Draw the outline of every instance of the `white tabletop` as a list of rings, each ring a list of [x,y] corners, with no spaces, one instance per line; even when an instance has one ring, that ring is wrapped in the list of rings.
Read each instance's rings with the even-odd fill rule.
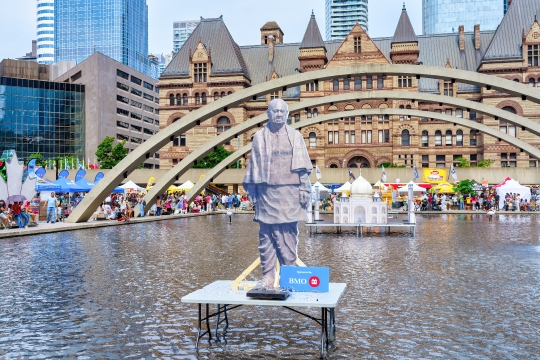
[[[292,292],[290,296],[285,300],[269,300],[251,299],[246,296],[246,291],[240,290],[236,291],[231,288],[232,281],[228,280],[220,280],[212,283],[201,289],[187,295],[181,298],[181,302],[188,303],[208,304],[249,305],[278,306],[303,307],[318,307],[335,308],[346,287],[346,283],[329,283],[329,292],[325,293],[305,292]]]

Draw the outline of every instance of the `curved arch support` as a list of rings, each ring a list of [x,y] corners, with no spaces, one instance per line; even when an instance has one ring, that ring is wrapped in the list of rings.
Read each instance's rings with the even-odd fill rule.
[[[308,107],[313,107],[336,102],[342,102],[354,100],[389,99],[394,100],[414,97],[416,101],[439,103],[476,111],[508,122],[527,129],[540,137],[540,124],[517,115],[495,107],[459,98],[423,93],[414,93],[402,91],[380,91],[369,91],[353,92],[311,99],[289,105],[289,112],[292,113]],[[191,153],[163,176],[153,187],[146,196],[147,207],[144,211],[148,211],[155,201],[156,197],[164,192],[169,186],[173,184],[177,177],[181,176],[191,168],[196,160],[207,155],[216,147],[221,145],[239,135],[259,126],[268,121],[266,114],[261,114],[234,127],[209,141]],[[352,111],[340,112],[341,116],[336,116],[337,113],[330,114],[335,118],[352,116]],[[311,118],[310,124],[317,124],[324,117],[320,116]],[[430,112],[422,112],[422,117],[428,116],[433,119],[436,113]],[[301,124],[301,127],[306,127],[306,120],[295,124]],[[460,120],[460,118],[451,117],[456,120]],[[398,109],[404,111],[408,109]]]
[[[488,126],[464,119],[457,119],[452,116],[436,113],[431,118],[451,123],[455,123],[468,128],[477,130],[483,133],[494,137],[499,138],[508,143],[519,148],[537,158],[540,159],[540,149],[528,144],[525,142]],[[378,115],[409,115],[413,117],[420,117],[426,112],[415,110],[393,109],[384,108],[386,109],[366,109],[336,113],[328,115],[322,116],[315,120],[312,118],[292,125],[290,126],[296,129],[314,124],[320,122],[330,121],[345,116]],[[187,194],[189,203],[210,183],[226,169],[230,165],[250,151],[251,151],[251,143],[232,154],[211,170],[200,180],[196,184]]]
[[[186,115],[180,120],[172,124],[151,137],[144,143],[140,145],[110,171],[105,176],[92,190],[74,210],[66,221],[71,223],[87,221],[108,193],[142,163],[151,154],[159,150],[175,137],[228,108],[244,102],[256,96],[291,87],[299,86],[315,80],[326,80],[348,76],[369,75],[414,76],[454,81],[484,87],[489,87],[540,104],[540,93],[527,85],[518,83],[494,76],[462,70],[447,68],[426,66],[386,64],[382,65],[362,65],[327,69],[297,74],[262,83],[239,91],[211,103]],[[417,93],[410,93],[406,98],[419,98]]]

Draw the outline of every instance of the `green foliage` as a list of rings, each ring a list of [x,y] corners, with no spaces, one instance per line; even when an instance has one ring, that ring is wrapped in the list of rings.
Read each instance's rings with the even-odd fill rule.
[[[474,192],[474,185],[475,183],[470,180],[462,180],[453,185],[453,187],[454,191],[463,195],[468,194],[473,194]]]
[[[376,167],[381,168],[382,168],[383,165],[386,168],[405,168],[405,165],[400,165],[393,163],[387,162],[385,162],[381,164]]]
[[[470,163],[466,158],[460,157],[455,160],[457,163],[456,167],[463,168],[468,168],[470,167]]]
[[[492,165],[494,161],[490,159],[486,159],[488,160],[479,161],[477,167],[483,168],[487,168],[490,167],[491,163]]]
[[[197,161],[197,164],[192,168],[204,168],[208,169],[216,166],[223,160],[233,153],[228,151],[221,145],[220,147],[213,151],[209,154],[203,158]],[[236,168],[236,162],[229,167]]]
[[[30,155],[27,160],[27,164],[30,160],[35,159],[36,159],[36,166],[39,166],[44,167],[45,165],[45,161],[43,157],[43,155],[38,152]]]
[[[101,169],[111,169],[119,163],[127,154],[127,150],[124,146],[125,144],[125,140],[119,142],[113,145],[115,139],[112,137],[106,136],[103,141],[99,144],[96,152],[97,160],[99,163]]]

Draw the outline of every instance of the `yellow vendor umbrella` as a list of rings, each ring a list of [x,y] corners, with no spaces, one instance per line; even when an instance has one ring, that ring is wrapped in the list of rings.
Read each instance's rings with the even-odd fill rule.
[[[433,188],[435,192],[440,193],[451,193],[451,194],[455,193],[455,192],[452,185],[448,183],[441,183]]]
[[[178,187],[174,186],[176,185],[172,185],[167,189],[167,193],[170,194],[172,194],[176,192],[182,192],[183,190],[182,188]]]

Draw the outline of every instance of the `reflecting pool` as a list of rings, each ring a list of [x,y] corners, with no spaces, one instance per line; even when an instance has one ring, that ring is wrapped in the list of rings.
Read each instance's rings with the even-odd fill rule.
[[[73,358],[219,358],[274,358],[301,359],[318,357],[318,325],[296,314],[266,307],[244,307],[231,311],[226,343],[201,341],[199,355],[194,350],[197,313],[195,305],[180,303],[181,297],[216,280],[234,279],[258,257],[257,242],[258,226],[251,221],[252,215],[235,215],[230,225],[226,214],[12,239],[0,241],[0,357]],[[355,230],[349,233],[312,235],[301,225],[299,255],[306,264],[331,267],[331,282],[347,282],[348,287],[337,310],[337,341],[328,358],[337,359],[361,358],[376,359],[401,358],[536,358],[540,353],[540,226],[537,216],[497,216],[490,225],[485,215],[439,215],[419,218],[415,236],[408,233],[373,234],[357,239]]]

